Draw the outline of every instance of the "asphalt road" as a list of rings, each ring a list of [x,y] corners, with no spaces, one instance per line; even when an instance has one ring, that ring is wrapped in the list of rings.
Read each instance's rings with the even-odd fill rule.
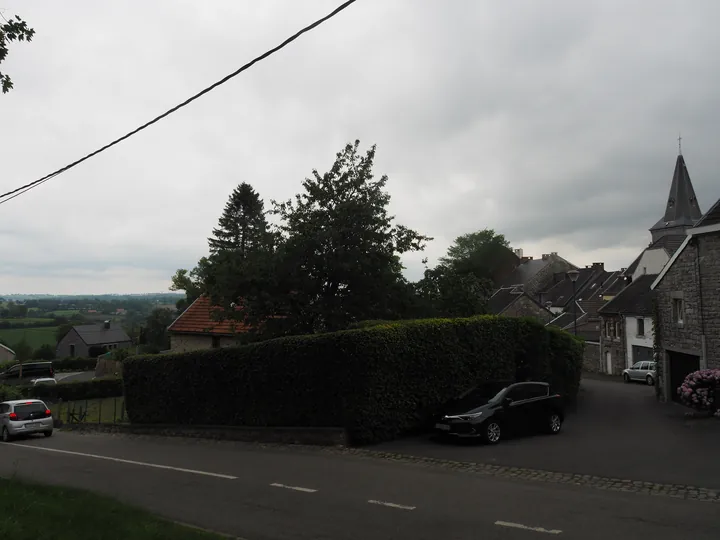
[[[73,382],[88,381],[93,379],[95,375],[94,369],[93,371],[77,372],[70,372],[56,373],[55,377],[58,382]]]
[[[561,434],[557,436],[534,436],[505,441],[496,446],[487,446],[474,443],[439,444],[424,437],[409,438],[376,445],[375,449],[425,457],[523,467],[559,472],[576,473],[660,483],[690,485],[720,490],[720,460],[717,453],[720,448],[720,423],[715,419],[688,420],[683,416],[687,409],[675,404],[660,404],[654,398],[654,388],[639,384],[626,384],[609,380],[584,379],[577,410],[569,413]]]
[[[547,537],[589,540],[653,538],[659,540],[683,538],[717,539],[720,535],[720,505],[712,503],[593,489],[585,487],[474,475],[465,472],[309,450],[266,448],[238,443],[94,435],[59,432],[50,439],[40,438],[0,445],[0,474],[95,490],[141,506],[174,520],[254,540],[305,539],[361,540],[486,539],[518,540]]]

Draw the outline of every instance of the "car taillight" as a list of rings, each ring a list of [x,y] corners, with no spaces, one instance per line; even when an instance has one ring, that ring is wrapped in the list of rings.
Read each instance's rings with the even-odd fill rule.
[[[9,414],[9,419],[13,421],[19,420],[17,414],[13,412]]]
[[[45,414],[46,417],[48,417],[52,416],[52,411],[50,409],[46,409]]]

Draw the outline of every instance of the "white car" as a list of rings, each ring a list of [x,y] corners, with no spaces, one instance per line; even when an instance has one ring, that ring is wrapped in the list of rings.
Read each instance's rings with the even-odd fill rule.
[[[39,378],[31,381],[32,386],[43,385],[56,385],[58,381],[54,378]]]
[[[45,437],[50,437],[53,432],[54,423],[51,411],[43,401],[35,399],[7,401],[0,403],[0,435],[3,442],[9,442],[15,437],[37,433],[43,433]]]

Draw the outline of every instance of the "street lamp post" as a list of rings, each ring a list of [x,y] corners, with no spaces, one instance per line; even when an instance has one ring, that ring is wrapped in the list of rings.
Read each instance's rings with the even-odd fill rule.
[[[572,297],[573,307],[574,329],[574,334],[577,335],[577,313],[576,290],[576,282],[579,276],[579,271],[575,269],[567,271],[567,274],[572,283],[573,294]]]

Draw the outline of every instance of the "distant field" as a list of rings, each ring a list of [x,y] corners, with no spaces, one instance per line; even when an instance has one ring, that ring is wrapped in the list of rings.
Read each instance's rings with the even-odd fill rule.
[[[74,309],[68,309],[66,310],[57,310],[53,312],[52,313],[53,316],[60,317],[66,317],[74,315],[80,313],[80,310]]]
[[[0,319],[0,322],[7,322],[18,325],[22,324],[45,323],[52,323],[54,319],[50,318],[45,318],[28,317],[24,318],[4,318]]]
[[[10,345],[14,345],[20,342],[24,337],[28,344],[35,350],[45,344],[56,346],[56,332],[58,327],[40,327],[34,328],[20,329],[16,328],[10,329],[0,329],[0,338],[6,343]]]

